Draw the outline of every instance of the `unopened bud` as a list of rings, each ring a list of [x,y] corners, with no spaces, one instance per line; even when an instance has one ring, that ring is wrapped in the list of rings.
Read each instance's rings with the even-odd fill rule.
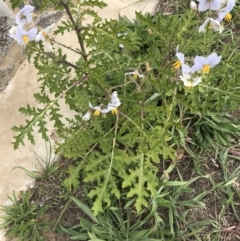
[[[90,110],[88,111],[87,112],[82,118],[83,121],[89,121],[91,116],[91,111]]]
[[[191,1],[190,4],[190,9],[193,11],[197,11],[197,4],[193,1]]]
[[[9,30],[9,33],[13,35],[17,34],[16,33],[16,26],[12,26]]]
[[[151,35],[153,34],[152,30],[150,29],[151,28],[147,29],[148,34]]]

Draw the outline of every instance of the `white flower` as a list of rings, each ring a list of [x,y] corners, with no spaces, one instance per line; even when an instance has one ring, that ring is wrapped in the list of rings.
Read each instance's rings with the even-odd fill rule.
[[[51,41],[49,36],[48,34],[50,30],[55,24],[53,24],[49,26],[38,33],[38,35],[37,35],[35,40],[38,41],[42,40],[41,41],[43,42],[44,46],[44,50],[47,52],[51,52],[53,51],[50,41]]]
[[[83,121],[89,121],[91,116],[91,111],[90,110],[86,112],[86,113],[82,118]]]
[[[220,60],[221,60],[221,56],[219,56],[215,53],[213,53],[206,57],[207,58],[200,56],[196,56],[194,60],[194,65],[192,67],[193,72],[197,71],[202,70],[203,73],[209,73],[210,69],[211,68],[218,64],[219,64]]]
[[[104,114],[105,114],[111,111],[113,114],[117,114],[118,112],[117,108],[121,105],[121,102],[119,98],[118,99],[118,95],[117,91],[114,91],[111,96],[111,99],[107,106],[107,108],[103,109],[102,110],[101,106],[93,106],[89,101],[89,107],[94,110],[95,110],[94,113],[95,116],[99,116],[101,113]]]
[[[137,77],[142,78],[144,78],[144,75],[140,74],[136,69],[135,71],[129,72],[125,74],[125,78],[127,75],[133,75],[133,76],[136,80]]]
[[[183,81],[184,85],[185,86],[190,89],[191,88],[197,85],[201,82],[201,78],[199,77],[194,78],[189,74],[184,74],[180,76],[180,79]]]
[[[121,105],[120,99],[118,97],[118,92],[116,91],[114,91],[111,96],[111,100],[110,104],[115,106],[118,107]]]
[[[101,110],[102,111],[100,106],[93,106],[89,101],[89,107],[94,110],[96,110],[94,112],[94,116],[99,116],[101,114]]]
[[[197,4],[193,1],[191,1],[190,4],[190,9],[194,11],[197,11]]]
[[[128,34],[129,33],[125,32],[123,33],[119,33],[118,32],[117,37],[121,37],[122,36],[126,37]]]
[[[221,6],[221,1],[219,0],[196,0],[199,2],[198,9],[199,13],[201,11],[205,11],[209,9],[210,10],[219,10]]]
[[[176,70],[180,68],[184,63],[184,54],[180,52],[178,52],[178,47],[177,45],[176,52],[176,57],[178,58],[178,62],[177,60],[173,65],[173,66],[175,69]]]
[[[44,29],[39,32],[36,38],[36,41],[41,41],[39,40],[45,41],[46,39],[47,37],[48,39],[48,34],[50,30],[55,24],[53,22],[53,24]]]
[[[118,113],[117,109],[121,104],[121,102],[119,98],[118,99],[118,95],[117,91],[114,91],[111,96],[111,101],[112,102],[108,103],[108,110],[112,112],[112,114],[116,114]]]
[[[213,18],[207,18],[204,23],[200,26],[198,32],[199,30],[199,34],[201,32],[205,32],[208,26],[215,31],[219,31],[217,32],[222,33],[223,29],[224,29],[223,24],[222,26],[218,20],[214,20]]]
[[[108,111],[108,112],[111,111],[113,115],[117,114],[118,112],[117,108],[115,106],[111,106],[111,104],[108,104],[107,110],[106,108],[105,111],[109,110]],[[107,113],[107,112],[106,111],[106,113]]]
[[[106,108],[101,110],[101,113],[105,114],[109,112],[110,111],[112,110],[108,108],[108,107]]]
[[[15,35],[16,33],[16,26],[12,26],[9,30],[9,34],[11,35]]]
[[[118,95],[117,91],[114,91],[111,96],[111,100],[109,104],[108,102],[108,104],[107,108],[106,108],[100,111],[103,113],[107,113],[111,111],[113,115],[114,114],[117,114],[118,112],[117,108],[121,105],[121,102],[119,98],[118,99]]]
[[[178,46],[176,49],[176,57],[178,58],[178,62],[177,60],[173,65],[173,66],[175,69],[176,70],[180,68],[181,67],[183,73],[189,73],[191,72],[191,68],[183,62],[185,61],[184,54],[180,52],[178,52]]]
[[[17,13],[16,18],[16,23],[21,26],[25,26],[23,25],[28,24],[31,22],[32,22],[32,18],[31,13],[34,9],[34,7],[30,5],[26,5]]]
[[[219,10],[218,13],[218,17],[217,19],[219,22],[223,20],[224,19],[229,22],[230,22],[232,18],[232,14],[231,16],[230,12],[233,8],[235,5],[235,0],[228,0],[226,6]]]
[[[18,42],[18,44],[22,45],[26,45],[29,41],[35,40],[37,33],[37,28],[33,28],[28,31],[23,30],[21,26],[17,26],[13,29],[11,29],[11,32],[14,31],[13,32],[15,31],[15,33],[12,34],[12,33],[9,34],[10,37],[14,39]]]

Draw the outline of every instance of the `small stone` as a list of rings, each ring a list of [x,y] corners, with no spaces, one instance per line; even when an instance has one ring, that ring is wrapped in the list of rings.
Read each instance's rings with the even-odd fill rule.
[[[51,25],[56,22],[64,15],[65,11],[56,11],[58,12],[54,12],[46,13],[44,14],[39,17],[36,23],[36,25],[44,29],[45,28]]]

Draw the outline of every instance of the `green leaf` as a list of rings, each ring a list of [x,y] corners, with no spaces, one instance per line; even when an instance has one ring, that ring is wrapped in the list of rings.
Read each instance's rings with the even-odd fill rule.
[[[10,0],[10,2],[12,6],[13,10],[17,7],[18,7],[22,4],[22,0]]]
[[[12,169],[13,170],[17,168],[21,169],[22,170],[29,176],[35,179],[39,178],[41,175],[41,173],[37,171],[29,171],[29,170],[25,168],[20,166],[17,166]]]
[[[142,153],[139,157],[139,166],[138,166],[134,169],[129,169],[130,174],[128,176],[124,176],[124,180],[122,184],[122,188],[129,187],[130,187],[130,191],[128,192],[127,197],[136,197],[135,206],[137,210],[139,213],[143,206],[147,207],[148,201],[147,203],[147,199],[149,196],[149,191],[152,196],[156,196],[156,188],[158,184],[155,180],[155,175],[153,171],[152,172],[148,165],[151,162],[147,162],[144,160],[144,156]],[[152,165],[152,170],[154,170],[154,168]]]
[[[189,182],[177,181],[165,181],[167,182],[162,182],[161,185],[164,186],[182,186],[187,184]]]
[[[68,171],[69,177],[65,179],[62,183],[65,188],[69,191],[72,191],[72,187],[74,191],[75,190],[77,189],[80,182],[79,183],[79,179],[80,173],[81,165],[80,163],[77,167],[72,165],[68,166]]]
[[[91,218],[94,222],[99,223],[98,219],[95,217],[89,207],[87,206],[79,200],[72,196],[68,197],[85,213]]]
[[[108,241],[106,240],[100,239],[95,236],[95,235],[88,231],[88,234],[91,239],[88,241]]]

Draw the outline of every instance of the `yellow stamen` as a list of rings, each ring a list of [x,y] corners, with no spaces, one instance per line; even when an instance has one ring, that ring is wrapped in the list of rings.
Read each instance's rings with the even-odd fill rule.
[[[149,64],[148,62],[144,65],[146,66],[146,70],[147,72],[152,71],[152,69]]]
[[[113,115],[117,114],[118,112],[117,108],[113,108],[115,109],[111,109],[113,110],[111,111]]]
[[[47,34],[45,31],[42,31],[42,33],[43,37],[47,38],[48,35]]]
[[[138,75],[138,73],[136,72],[134,72],[133,77],[135,79],[137,79]]]
[[[101,110],[95,110],[94,115],[95,116],[99,116],[101,112],[99,111]]]
[[[27,35],[23,35],[22,38],[25,44],[26,42],[26,45],[29,41],[29,39]]]
[[[208,74],[210,70],[210,65],[207,64],[203,66],[203,70],[202,70],[204,74]]]
[[[173,64],[174,69],[176,70],[180,68],[181,66],[181,62],[179,60],[177,61]]]
[[[193,86],[186,86],[186,89],[189,90],[193,88]]]
[[[225,21],[230,22],[232,20],[232,16],[229,12],[224,18],[224,20],[227,20]]]

